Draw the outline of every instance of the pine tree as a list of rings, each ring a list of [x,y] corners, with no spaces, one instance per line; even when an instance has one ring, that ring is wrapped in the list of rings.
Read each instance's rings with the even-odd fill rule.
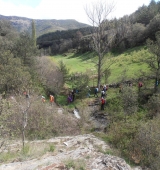
[[[32,21],[32,38],[34,43],[34,47],[36,47],[36,32],[35,23],[33,19]]]

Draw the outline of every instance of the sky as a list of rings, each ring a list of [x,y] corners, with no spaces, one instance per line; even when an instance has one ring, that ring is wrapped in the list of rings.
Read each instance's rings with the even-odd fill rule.
[[[90,4],[98,1],[94,0],[0,0],[0,15],[11,16],[16,16],[25,17],[33,19],[58,19],[56,20],[63,19],[74,19],[78,21],[79,22],[89,24],[89,21],[84,9],[87,6],[92,5]],[[112,17],[116,17],[117,18],[121,17],[125,15],[128,15],[134,12],[140,7],[143,5],[147,5],[149,4],[151,0],[105,0],[107,3],[107,1],[114,2],[115,6],[114,10],[112,13]]]

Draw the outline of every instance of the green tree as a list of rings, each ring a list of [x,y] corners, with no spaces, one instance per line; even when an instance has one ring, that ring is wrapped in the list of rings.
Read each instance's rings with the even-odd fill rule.
[[[63,60],[59,61],[59,71],[62,73],[63,77],[63,84],[68,80],[69,76],[69,70],[64,62],[62,61]]]
[[[160,52],[159,54],[160,48],[160,32],[157,32],[156,35],[156,40],[155,42],[149,39],[147,41],[147,45],[148,49],[151,54],[149,58],[144,61],[147,63],[149,68],[150,68],[151,73],[150,73],[152,78],[153,78],[155,82],[154,85],[154,92],[157,93],[158,91],[158,87],[160,79]]]
[[[15,43],[14,49],[13,54],[14,52],[14,57],[17,57],[21,59],[23,65],[25,66],[29,66],[31,68],[35,63],[35,57],[37,54],[37,49],[34,45],[34,43],[32,39],[28,33],[24,32],[23,34],[22,32]]]
[[[31,77],[29,73],[26,68],[21,65],[21,60],[18,58],[8,57],[9,55],[3,57],[7,60],[6,64],[3,64],[0,68],[1,76],[0,74],[1,84],[1,92],[2,92],[9,93],[7,92],[21,93],[25,88],[29,87],[32,81],[31,82]]]
[[[125,116],[125,120],[126,120],[126,116],[129,115],[130,115],[136,112],[138,107],[138,94],[134,91],[132,87],[127,87],[127,85],[124,85],[124,87],[121,94],[122,105]]]
[[[146,105],[147,108],[149,113],[149,116],[151,119],[156,116],[157,117],[160,111],[160,98],[159,94],[153,94],[149,99],[147,104]]]
[[[71,81],[69,82],[72,86],[72,89],[76,89],[80,92],[77,94],[76,93],[76,97],[78,95],[79,98],[81,99],[87,96],[89,88],[87,87],[89,83],[89,78],[87,74],[79,73],[78,75],[74,74],[71,75]]]
[[[32,38],[34,46],[35,48],[36,46],[36,32],[35,23],[33,19],[32,21]]]
[[[18,35],[19,34],[15,33],[9,23],[5,21],[0,21],[1,22],[0,31],[0,45],[1,43],[0,49],[1,53],[0,54],[0,73],[1,71],[0,78],[0,84],[1,84],[0,88],[0,92],[4,94],[6,94],[9,92],[15,93],[19,92],[29,84],[30,84],[31,80],[31,78],[29,72],[28,73],[27,68],[22,66],[22,63],[20,58],[15,58],[13,53],[15,45],[16,38]]]

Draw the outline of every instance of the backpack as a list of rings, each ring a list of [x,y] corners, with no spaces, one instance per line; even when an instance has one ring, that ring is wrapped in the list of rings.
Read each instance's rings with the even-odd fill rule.
[[[105,104],[105,99],[102,99],[102,104]]]
[[[98,92],[98,88],[95,88],[95,92]]]
[[[139,87],[142,87],[143,86],[142,82],[139,82]]]

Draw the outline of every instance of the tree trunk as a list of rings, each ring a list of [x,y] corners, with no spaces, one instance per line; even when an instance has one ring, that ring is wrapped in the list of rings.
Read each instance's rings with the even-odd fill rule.
[[[25,142],[24,144],[25,140],[25,128],[23,126],[22,133],[22,141],[23,147],[22,145],[23,152],[24,154],[24,150]]]
[[[97,83],[98,89],[100,89],[101,81],[101,56],[99,55],[98,68],[98,76]]]
[[[160,63],[158,61],[158,68],[156,74],[155,83],[154,88],[154,92],[157,93],[158,92],[159,78],[159,73]]]

